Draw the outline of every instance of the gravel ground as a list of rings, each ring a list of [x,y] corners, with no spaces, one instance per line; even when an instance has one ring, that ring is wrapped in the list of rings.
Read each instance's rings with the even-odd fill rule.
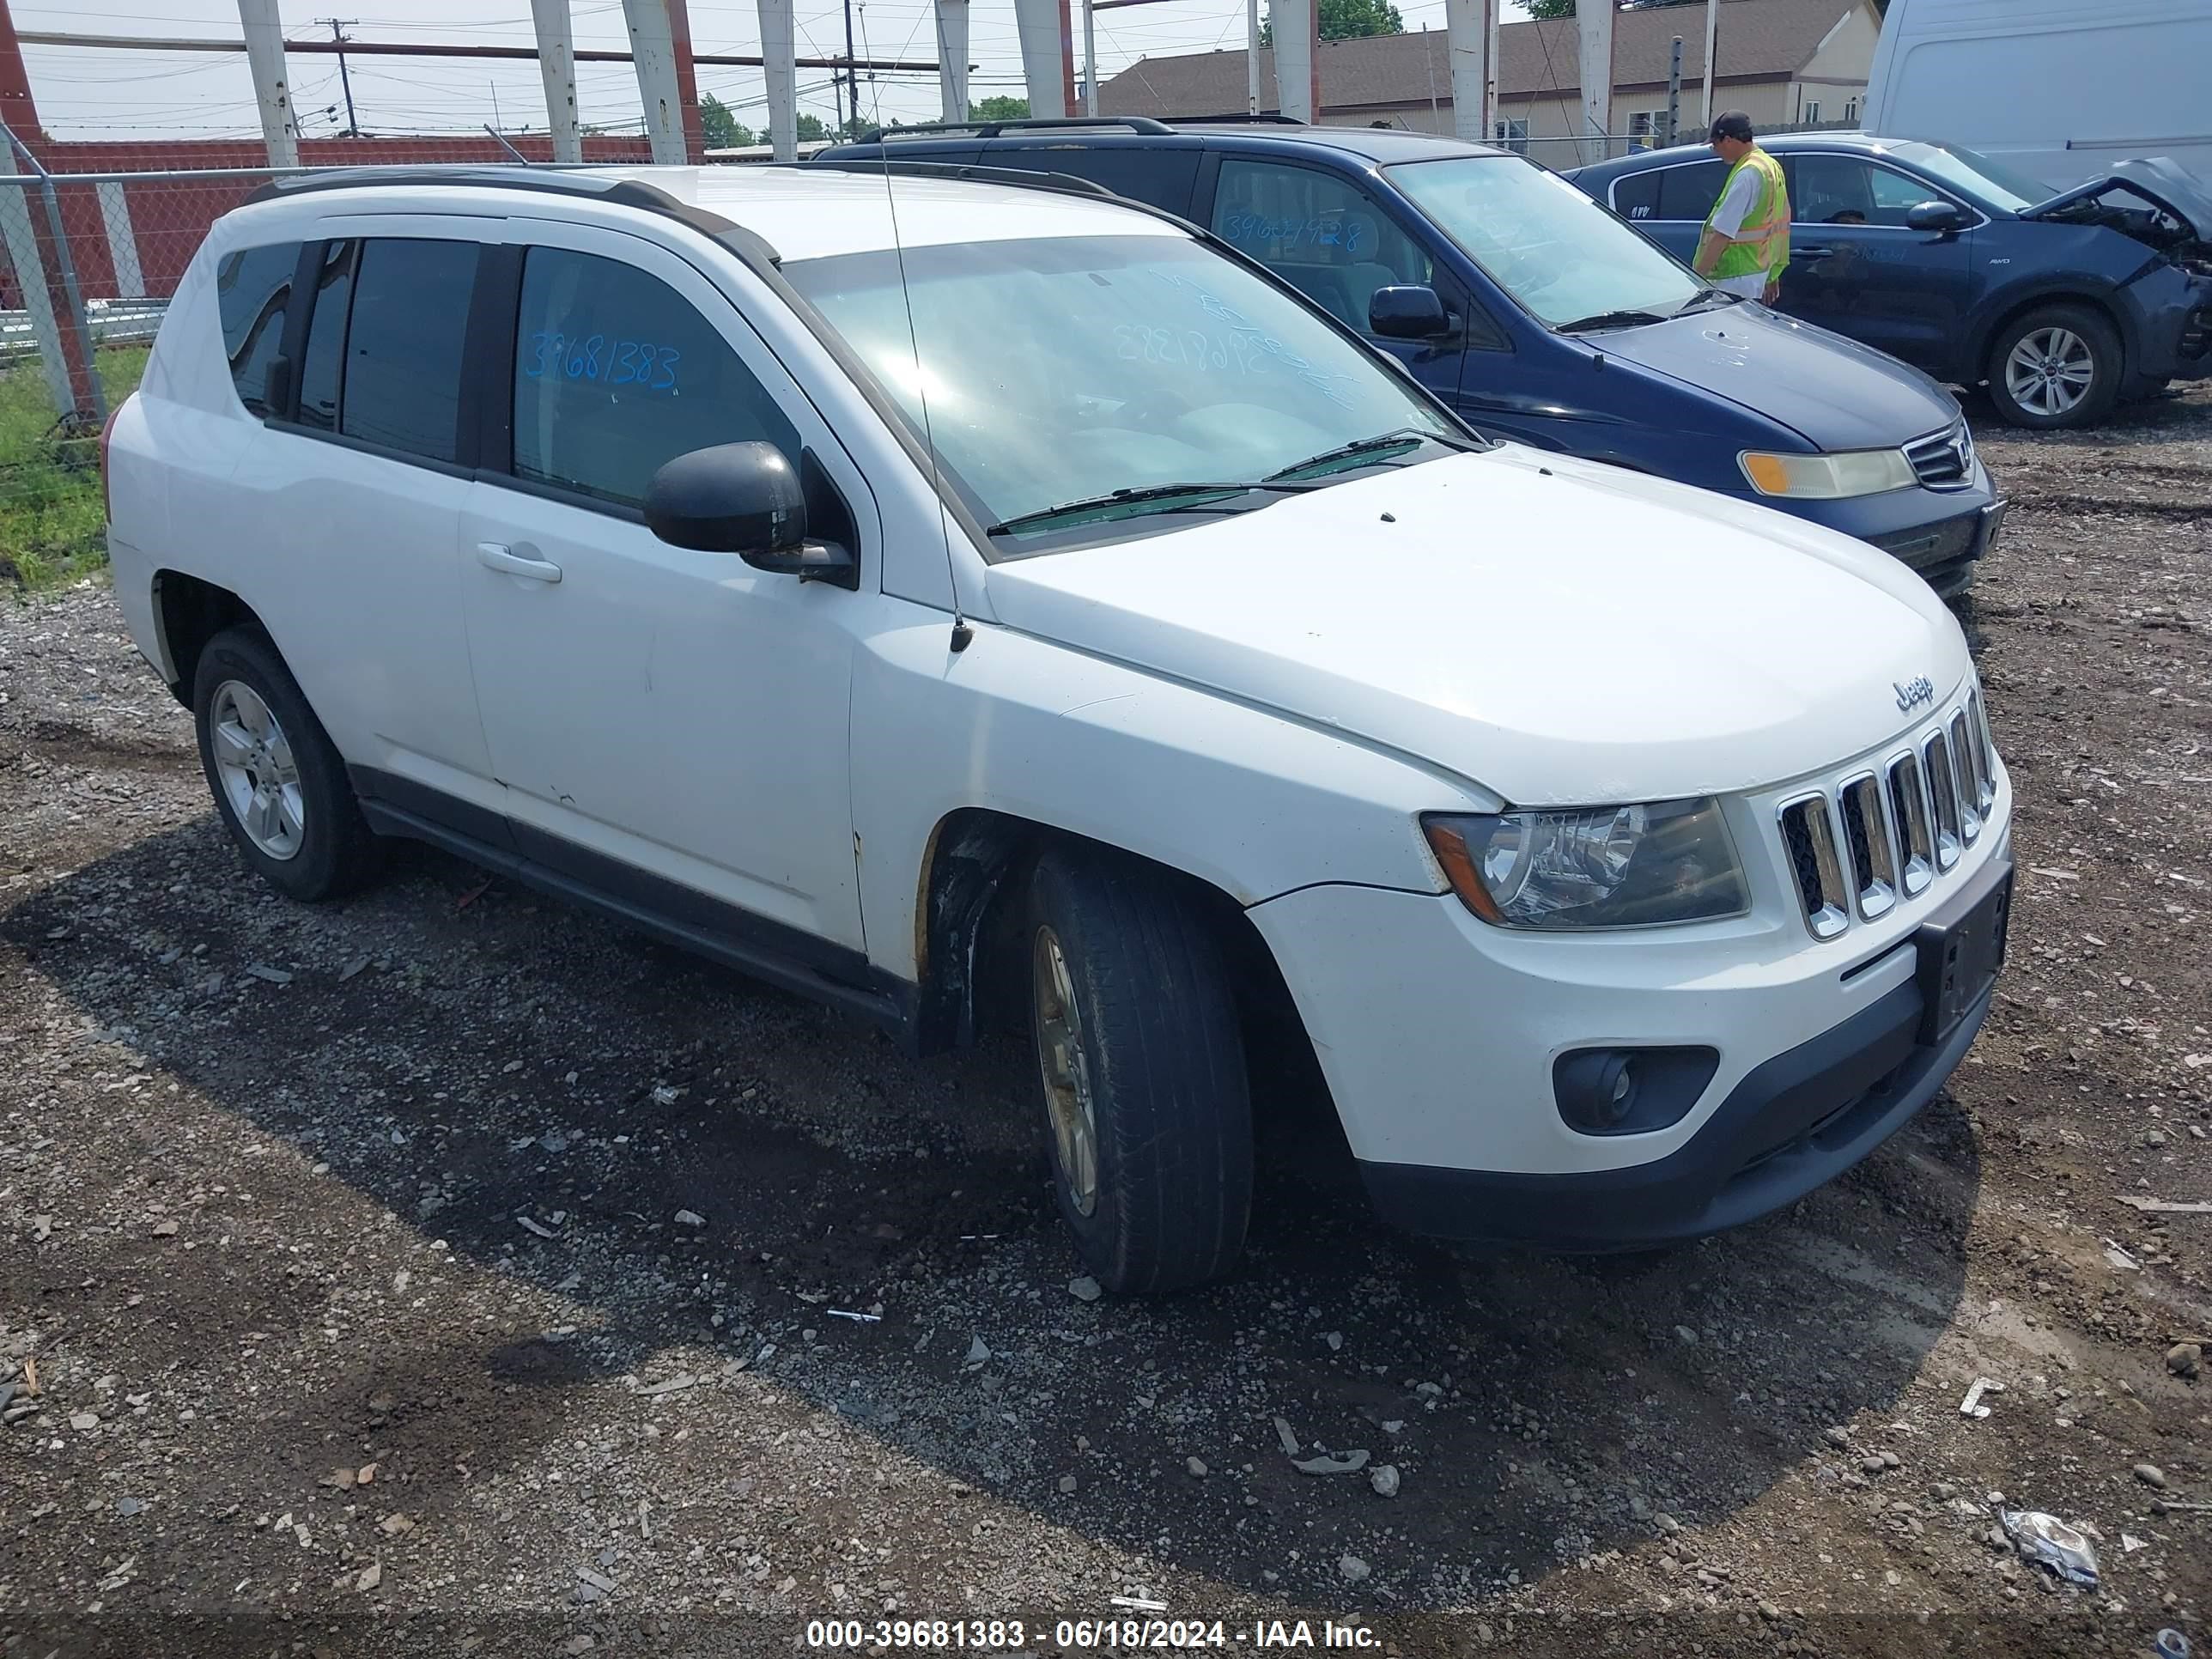
[[[1999,1006],[1949,1092],[1864,1167],[1778,1218],[1691,1249],[1619,1261],[1450,1253],[1381,1229],[1310,1132],[1295,1079],[1262,1091],[1273,1131],[1248,1271],[1223,1289],[1152,1304],[1091,1299],[1051,1211],[1026,1060],[1015,1042],[917,1064],[859,1027],[415,848],[374,891],[338,908],[294,906],[249,880],[211,817],[185,718],[135,657],[109,594],[94,586],[0,613],[0,1636],[12,1654],[658,1654],[789,1651],[811,1620],[1023,1620],[1028,1650],[1052,1651],[1055,1620],[1124,1615],[1109,1597],[1143,1595],[1249,1650],[1262,1621],[1333,1615],[1397,1652],[2142,1654],[2160,1625],[2196,1632],[2212,1571],[2212,1418],[2180,1339],[2212,1337],[2212,1214],[2138,1212],[2121,1198],[2212,1199],[2212,854],[2203,824],[2212,799],[2212,388],[2077,439],[1983,438],[2017,509],[1969,611],[1999,739],[2019,788],[2017,921]],[[1990,1538],[1994,1496],[2094,1527],[2102,1587],[2064,1589]],[[1298,1455],[1366,1453],[1354,1473],[1301,1474]],[[2003,1384],[1974,1419],[1959,1404],[1979,1376]]]

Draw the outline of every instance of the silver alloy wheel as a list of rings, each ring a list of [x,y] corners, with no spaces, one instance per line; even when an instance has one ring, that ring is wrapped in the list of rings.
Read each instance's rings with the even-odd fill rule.
[[[1071,975],[1060,945],[1050,927],[1037,928],[1033,955],[1033,992],[1039,1065],[1059,1162],[1074,1209],[1086,1218],[1094,1212],[1097,1193],[1097,1135],[1079,1011]]]
[[[296,764],[287,736],[265,702],[249,684],[228,679],[216,687],[210,709],[210,744],[219,782],[235,818],[254,847],[272,860],[289,860],[301,851],[305,830],[304,800]]]
[[[2072,412],[2087,397],[2095,378],[2096,365],[2088,343],[2070,329],[2054,325],[2031,331],[2014,344],[2005,362],[2007,391],[2017,404],[2039,416],[2055,417]]]

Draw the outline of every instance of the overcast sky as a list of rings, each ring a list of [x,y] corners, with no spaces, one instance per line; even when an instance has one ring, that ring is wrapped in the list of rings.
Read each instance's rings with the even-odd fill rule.
[[[132,138],[252,135],[259,131],[243,55],[26,46],[33,94],[45,126],[58,137]],[[534,63],[356,57],[349,60],[356,115],[363,131],[397,133],[474,131],[495,117],[506,130],[544,127],[543,87]],[[349,35],[367,40],[531,45],[530,0],[337,0]],[[1097,27],[1101,76],[1109,77],[1140,57],[1206,51],[1240,45],[1245,31],[1243,0],[1162,0],[1158,4],[1102,13]],[[12,6],[17,29],[136,37],[240,37],[238,14],[221,0],[98,0],[79,6],[48,2]],[[854,37],[859,56],[934,61],[932,0],[854,0]],[[1023,91],[1012,0],[972,0],[970,97]],[[343,130],[343,113],[337,60],[328,56],[294,55],[289,66],[303,130],[311,134]],[[586,122],[638,126],[640,105],[629,64],[579,64],[579,88]],[[742,0],[692,0],[690,11],[697,52],[757,52],[757,13]],[[861,87],[863,112],[908,119],[933,118],[940,112],[934,75],[879,76]],[[750,126],[765,128],[764,89],[758,70],[701,68],[700,92],[715,94]],[[843,50],[843,6],[836,0],[795,0],[799,55],[832,55]],[[628,40],[620,0],[573,0],[578,46],[623,49]],[[283,21],[288,38],[326,34],[334,0],[285,0]],[[830,120],[835,111],[827,71],[799,70],[799,107]],[[1443,27],[1443,0],[1397,0],[1407,29]],[[1506,0],[1509,21],[1522,15],[1516,0]]]

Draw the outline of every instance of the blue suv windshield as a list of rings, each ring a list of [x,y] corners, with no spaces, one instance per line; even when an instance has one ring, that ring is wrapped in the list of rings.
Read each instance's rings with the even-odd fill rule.
[[[1587,319],[1636,313],[1669,317],[1706,293],[1706,284],[1668,254],[1559,177],[1515,156],[1464,157],[1396,165],[1386,169],[1394,184],[1498,283],[1543,322],[1553,328]]]

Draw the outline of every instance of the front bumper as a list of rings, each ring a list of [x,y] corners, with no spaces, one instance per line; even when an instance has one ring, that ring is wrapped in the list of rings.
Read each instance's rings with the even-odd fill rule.
[[[1896,557],[1923,576],[1939,594],[1954,594],[1971,583],[1976,562],[1992,545],[2006,507],[1978,456],[1968,484],[1956,489],[1911,488],[1835,501],[1792,501],[1732,491],[1738,498],[1783,511],[1867,542]]]
[[[2132,370],[2136,376],[2148,380],[2191,380],[2212,377],[2212,276],[2195,276],[2173,265],[2160,266],[2122,291],[2134,313]]]
[[[1826,781],[1808,779],[1723,803],[1752,896],[1748,914],[1723,921],[1582,935],[1548,935],[1486,926],[1452,896],[1333,884],[1302,889],[1248,912],[1268,945],[1304,1018],[1354,1156],[1385,1216],[1422,1232],[1598,1250],[1658,1244],[1733,1226],[1792,1201],[1863,1158],[1930,1100],[1966,1052],[1987,1012],[1986,995],[1937,1031],[1921,987],[1929,939],[1943,935],[2009,872],[2010,787],[2000,768],[1982,833],[1928,888],[1830,939],[1812,938],[1789,853],[1772,830],[1779,808]],[[1662,1128],[1606,1134],[1578,1132],[1560,1114],[1554,1070],[1561,1057],[1589,1048],[1698,1048],[1717,1058],[1688,1109]],[[1836,778],[1861,775],[1871,757],[1837,770]]]
[[[1863,1160],[1931,1101],[1961,1060],[1987,1017],[1995,987],[1982,993],[1948,1032],[1932,1041],[1921,1040],[1928,1006],[1921,983],[1908,979],[1837,1026],[1772,1057],[1744,1077],[1689,1141],[1667,1158],[1628,1168],[1564,1175],[1502,1174],[1369,1162],[1360,1165],[1371,1200],[1384,1218],[1413,1232],[1470,1241],[1529,1243],[1569,1251],[1613,1251],[1677,1243],[1746,1224],[1795,1202]],[[1990,867],[1986,881],[2009,878],[2009,864]]]

